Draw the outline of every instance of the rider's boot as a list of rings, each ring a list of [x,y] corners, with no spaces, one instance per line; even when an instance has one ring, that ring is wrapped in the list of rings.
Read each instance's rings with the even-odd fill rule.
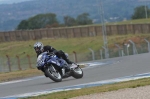
[[[65,65],[65,72],[69,72],[70,70],[70,66],[69,63],[66,67]]]
[[[70,61],[67,57],[66,61],[68,64],[72,64],[74,62]]]

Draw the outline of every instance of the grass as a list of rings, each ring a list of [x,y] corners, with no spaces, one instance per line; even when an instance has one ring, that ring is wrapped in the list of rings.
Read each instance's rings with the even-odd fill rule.
[[[102,36],[95,36],[97,37],[92,37],[78,38],[62,39],[64,38],[56,39],[44,39],[38,41],[44,42],[42,43],[45,45],[50,45],[57,49],[58,50],[63,50],[65,52],[69,53],[69,54],[75,51],[78,53],[80,53],[89,52],[88,48],[92,48],[94,50],[99,50],[103,45],[103,40]],[[12,57],[16,57],[16,55],[18,55],[24,57],[28,54],[32,56],[36,56],[35,51],[34,53],[33,44],[37,41],[35,41],[31,40],[33,41],[28,41],[12,42],[8,42],[0,43],[1,48],[0,49],[0,57],[6,57],[6,55],[8,55]],[[108,36],[108,45],[110,46],[115,44],[113,43],[118,43],[120,44],[126,40],[131,39],[135,37],[146,38],[150,38],[150,35],[148,34],[139,34],[131,35],[133,34],[129,34],[127,35],[116,35]]]
[[[80,96],[93,94],[97,93],[101,93],[111,91],[115,91],[120,89],[129,88],[134,88],[144,86],[150,85],[150,78],[144,78],[146,79],[142,79],[129,81],[118,83],[107,85],[98,86],[94,87],[85,88],[78,90],[67,91],[52,93],[47,95],[43,95],[34,97],[24,98],[27,99],[68,99],[74,97]]]
[[[30,70],[18,71],[6,73],[0,73],[0,82],[4,82],[8,81],[21,79],[24,78],[36,76],[41,75],[42,75],[44,74],[40,71],[36,69],[28,69]]]
[[[87,52],[89,47],[93,47],[93,43],[98,45],[99,46],[94,46],[94,49],[98,49],[98,47],[101,47],[102,43],[102,37],[88,37],[84,38],[80,38],[64,39],[63,38],[57,39],[45,39],[39,40],[45,45],[50,45],[57,49],[58,50],[62,50],[66,52],[71,53],[74,51],[82,53],[83,52]],[[15,57],[16,55],[25,56],[27,54],[31,55],[32,56],[36,56],[33,48],[33,44],[37,41],[23,41],[19,42],[9,42],[1,43],[0,46],[1,44],[0,52],[0,56],[1,56],[5,57],[7,53],[9,56],[13,56]]]
[[[116,25],[117,23],[117,25],[128,24],[141,24],[150,23],[150,21],[149,23],[150,18],[146,19],[137,19],[124,21],[118,22],[107,23],[107,25],[112,25],[112,24]]]

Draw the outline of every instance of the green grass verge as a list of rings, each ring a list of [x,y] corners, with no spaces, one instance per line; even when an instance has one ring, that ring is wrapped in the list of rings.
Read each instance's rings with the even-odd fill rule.
[[[127,24],[141,24],[150,23],[150,21],[149,23],[150,18],[146,19],[140,19],[128,20],[119,22],[107,23],[107,25],[111,25],[114,24],[118,25]]]
[[[40,71],[36,69],[30,69],[28,70],[19,71],[4,73],[0,73],[0,82],[4,82],[9,81],[21,79],[29,77],[37,76],[42,75],[44,74]]]
[[[142,79],[129,81],[119,83],[107,85],[98,86],[94,87],[85,88],[77,90],[67,91],[52,93],[47,95],[43,95],[34,97],[26,98],[24,99],[68,99],[74,97],[85,95],[93,94],[96,93],[100,93],[104,92],[113,91],[126,88],[135,88],[137,87],[150,85],[150,78],[144,78],[146,79]]]
[[[103,44],[103,40],[102,36],[97,36],[95,37],[74,38],[70,38],[68,39],[63,38],[55,39],[46,39],[38,40],[44,43],[44,45],[50,45],[59,50],[63,50],[65,52],[69,53],[69,54],[74,52],[72,51],[77,51],[75,52],[80,53],[91,52],[87,49],[89,48],[93,48],[91,49],[96,50],[102,49]],[[27,54],[36,57],[36,55],[33,48],[33,44],[37,41],[35,41],[31,40],[33,41],[29,41],[11,42],[6,42],[0,43],[1,48],[0,49],[0,57],[6,57],[6,55],[9,55],[11,57],[16,57],[16,55],[19,55],[21,57],[26,57]],[[135,37],[144,38],[150,38],[150,34],[131,34],[127,35],[112,35],[107,37],[108,39],[108,46],[110,47],[116,43],[122,44],[125,40],[131,39]]]

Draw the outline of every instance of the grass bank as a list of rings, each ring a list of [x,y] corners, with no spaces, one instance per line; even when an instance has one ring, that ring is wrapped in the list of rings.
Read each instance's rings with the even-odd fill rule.
[[[0,73],[0,82],[5,82],[15,80],[26,78],[31,77],[43,75],[44,74],[40,71],[36,69],[28,69],[30,70],[18,71],[6,73]]]
[[[48,39],[36,40],[43,42],[44,45],[50,45],[57,49],[58,50],[62,50],[70,54],[71,53],[74,51],[77,51],[75,52],[80,53],[89,52],[88,48],[92,48],[94,50],[98,50],[102,48],[103,44],[103,37],[101,36],[97,36],[95,37],[91,37],[77,38],[73,38],[65,39],[67,38],[52,39]],[[32,56],[36,56],[35,51],[34,53],[33,44],[37,41],[31,40],[33,41],[28,41],[12,42],[8,42],[0,43],[0,57],[6,57],[6,55],[12,56],[16,57],[16,55],[22,56],[26,56],[27,54]],[[147,38],[149,41],[150,35],[150,34],[129,34],[127,35],[115,35],[107,36],[108,42],[108,47],[110,47],[114,46],[115,43],[121,44],[126,41],[130,39],[134,41],[136,41],[136,43],[141,42],[141,41],[143,38]]]

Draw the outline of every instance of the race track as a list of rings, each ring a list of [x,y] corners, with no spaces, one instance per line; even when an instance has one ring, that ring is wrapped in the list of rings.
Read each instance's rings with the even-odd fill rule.
[[[144,54],[140,54],[132,56],[126,56],[118,58],[111,58],[106,60],[87,62],[86,64],[90,65],[89,66],[89,67],[83,69],[84,75],[82,79],[76,79],[71,77],[66,79],[63,79],[63,81],[58,83],[54,82],[48,78],[46,78],[43,76],[32,78],[27,79],[19,81],[8,83],[0,83],[0,97],[4,97],[21,94],[33,92],[48,90],[50,89],[63,87],[68,86],[70,86],[80,84],[105,80],[127,76],[139,74],[146,73],[150,72],[150,54],[148,53]],[[101,63],[105,63],[106,64],[101,64]],[[95,65],[92,65],[93,64]],[[99,64],[101,65],[98,65]]]

